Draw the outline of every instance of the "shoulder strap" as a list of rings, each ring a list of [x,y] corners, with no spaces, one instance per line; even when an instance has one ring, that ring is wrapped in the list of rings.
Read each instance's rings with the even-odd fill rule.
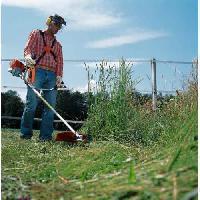
[[[52,49],[56,41],[55,37],[52,43],[51,47]]]
[[[36,60],[36,64],[34,65],[37,65],[41,59],[46,53],[45,50]],[[44,32],[41,30],[39,30],[39,32],[43,39],[43,43],[45,47],[46,45],[46,43],[44,37]]]
[[[40,33],[43,39],[44,46],[46,46],[46,42],[44,36],[44,32],[41,30],[39,30]]]
[[[51,50],[50,52],[54,58],[55,62],[57,59],[55,58],[57,58],[54,52]],[[56,41],[55,37],[52,43],[51,47],[52,49]]]

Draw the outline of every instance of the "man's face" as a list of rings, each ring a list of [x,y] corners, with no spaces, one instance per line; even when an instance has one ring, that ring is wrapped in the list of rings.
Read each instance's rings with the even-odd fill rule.
[[[53,21],[52,21],[49,27],[54,35],[55,34],[62,28],[62,25],[58,24],[57,24]]]

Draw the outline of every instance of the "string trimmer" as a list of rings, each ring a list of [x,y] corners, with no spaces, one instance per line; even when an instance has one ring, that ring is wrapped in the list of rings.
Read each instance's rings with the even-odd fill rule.
[[[86,135],[76,132],[64,119],[52,106],[48,103],[37,89],[26,80],[26,74],[27,70],[23,70],[25,69],[19,71],[21,72],[16,75],[21,78],[27,86],[31,88],[33,91],[42,101],[49,109],[53,111],[56,116],[65,124],[70,131],[66,131],[62,132],[56,134],[55,140],[58,141],[64,141],[72,143],[77,143],[75,142],[81,141],[85,143],[90,142],[92,139],[90,135]],[[14,65],[11,61],[9,72],[11,72],[13,75],[13,71],[11,70],[16,70],[16,64]],[[50,90],[57,89],[57,87],[53,87],[55,88],[47,89],[40,89],[43,90]],[[22,63],[19,61],[18,61],[18,62]],[[23,67],[26,68],[26,66]]]

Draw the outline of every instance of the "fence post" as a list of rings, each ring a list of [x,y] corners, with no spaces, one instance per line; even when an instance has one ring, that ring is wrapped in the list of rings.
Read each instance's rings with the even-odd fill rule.
[[[152,110],[155,111],[156,109],[157,92],[156,76],[156,60],[154,57],[151,61],[151,65],[152,79]]]

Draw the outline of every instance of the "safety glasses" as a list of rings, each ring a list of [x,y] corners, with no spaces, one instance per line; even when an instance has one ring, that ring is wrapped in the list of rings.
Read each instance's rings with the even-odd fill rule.
[[[53,21],[54,26],[60,30],[61,28],[62,30],[62,24],[54,22]]]

